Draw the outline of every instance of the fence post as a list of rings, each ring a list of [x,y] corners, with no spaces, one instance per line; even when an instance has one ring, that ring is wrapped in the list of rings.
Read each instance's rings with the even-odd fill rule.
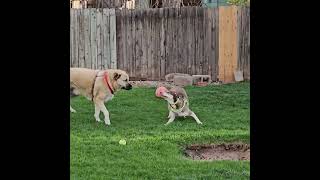
[[[220,81],[225,82],[231,82],[235,81],[234,76],[234,71],[236,70],[237,66],[238,55],[237,50],[238,46],[237,29],[237,7],[235,6],[222,6],[220,7],[219,8],[219,64],[219,74],[218,76]]]

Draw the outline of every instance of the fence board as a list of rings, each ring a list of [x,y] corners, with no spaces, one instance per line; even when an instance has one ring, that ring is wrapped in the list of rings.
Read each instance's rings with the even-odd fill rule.
[[[128,46],[126,38],[127,32],[127,20],[126,22],[127,16],[127,11],[129,10],[124,9],[126,10],[122,10],[121,13],[122,20],[121,23],[122,28],[121,35],[123,37],[119,43],[123,44],[122,45],[123,62],[123,66],[122,66],[124,71],[128,71],[129,67],[128,65],[129,61],[128,63],[127,52],[127,46]]]
[[[155,79],[157,75],[156,76],[158,65],[157,66],[156,50],[157,52],[156,45],[156,32],[155,34],[156,27],[156,23],[155,25],[156,19],[155,21],[156,15],[155,16],[156,10],[152,9],[151,8],[150,15],[150,20],[151,24],[149,32],[151,36],[151,60],[152,58],[151,65],[151,78],[154,79]]]
[[[239,52],[238,59],[238,69],[243,71],[244,79],[249,80],[250,78],[250,12],[248,7],[241,7],[239,8],[238,9],[238,36],[238,54]]]
[[[73,14],[74,24],[74,34],[73,39],[74,37],[73,43],[74,51],[73,55],[73,59],[72,66],[74,67],[78,67],[79,63],[78,52],[78,34],[79,36],[78,31],[79,27],[78,26],[78,17],[77,12],[76,10]]]
[[[111,62],[110,57],[111,59],[110,52],[111,48],[110,47],[110,24],[109,13],[108,9],[103,9],[102,14],[102,33],[103,31],[102,38],[103,45],[102,56],[102,61],[104,65],[104,68],[111,68]]]
[[[174,71],[173,55],[172,51],[174,51],[173,46],[173,40],[174,32],[173,27],[174,23],[173,20],[174,8],[169,8],[168,11],[168,43],[168,48],[167,50],[168,54],[167,59],[168,63],[167,67],[168,71],[167,73],[173,73]]]
[[[120,23],[124,20],[123,19],[121,15],[121,11],[117,9],[115,12],[116,18],[116,28],[117,36],[116,34],[117,39],[118,40],[116,41],[120,43],[117,43],[117,59],[118,67],[120,69],[124,69],[123,64],[123,43],[121,43],[123,38],[122,35],[123,28],[122,25],[124,23]],[[110,22],[111,20],[111,15],[110,17]],[[111,27],[111,24],[110,25]]]
[[[141,65],[142,47],[142,40],[143,36],[142,31],[142,18],[143,18],[141,14],[141,10],[137,10],[136,12],[135,21],[137,22],[136,27],[136,38],[135,36],[136,42],[136,52],[135,56],[136,56],[135,62],[136,76],[137,77],[140,79],[142,79],[141,72]]]
[[[198,36],[199,40],[198,42],[199,46],[198,53],[198,58],[197,60],[199,64],[197,71],[197,74],[202,74],[203,68],[204,58],[203,60],[203,55],[204,45],[203,47],[204,39],[204,30],[203,21],[204,17],[203,16],[205,8],[199,8],[199,30],[198,28],[199,32],[199,38]]]
[[[164,32],[164,43],[165,59],[165,74],[168,74],[169,72],[168,64],[169,62],[169,51],[168,46],[170,41],[169,36],[170,32],[169,34],[169,26],[170,28],[169,19],[169,8],[164,8],[164,20],[165,18],[164,27],[165,27]],[[166,79],[163,77],[161,77],[161,79]]]
[[[219,10],[219,80],[221,80],[225,82],[230,82],[234,81],[234,71],[236,70],[237,66],[237,49],[236,45],[237,41],[237,29],[236,31],[237,25],[236,21],[237,17],[237,9],[234,7],[220,7]]]
[[[160,69],[160,73],[158,79],[159,80],[165,79],[164,78],[166,74],[166,67],[165,50],[165,27],[166,29],[165,25],[166,21],[165,14],[164,15],[165,12],[163,8],[161,8],[159,13],[160,25],[159,29],[160,31],[159,35],[160,49],[160,63],[161,61]]]
[[[129,73],[132,66],[131,65],[133,56],[132,51],[133,50],[132,47],[133,46],[132,39],[132,20],[131,18],[132,12],[133,11],[129,10],[127,11],[126,12],[126,21],[126,53],[127,53],[126,60],[127,73],[128,71]]]
[[[187,27],[188,49],[188,74],[192,74],[193,72],[193,63],[195,55],[194,53],[195,51],[195,46],[194,36],[195,34],[194,30],[195,18],[195,14],[192,7],[188,7],[188,22]]]
[[[91,47],[91,56],[92,54],[91,61],[91,68],[94,69],[98,69],[97,62],[97,49],[96,32],[96,9],[90,9],[91,13],[90,17],[90,21],[91,27],[90,25],[91,41],[90,39]]]
[[[136,17],[135,18],[136,14],[136,11],[132,11],[131,17],[132,23],[132,58],[131,67],[133,68],[130,68],[132,73],[132,76],[131,77],[137,78],[136,75],[136,70],[135,72],[136,68],[135,69],[136,62],[135,64],[136,56],[136,19],[135,21]]]
[[[84,67],[86,67],[90,66],[90,43],[89,39],[90,29],[90,23],[89,19],[90,17],[90,13],[89,9],[84,9],[83,12],[84,10],[83,14],[84,18],[84,28],[83,26],[84,30],[84,59],[85,63],[84,61]]]
[[[74,37],[73,39],[74,33],[73,34],[74,30],[74,19],[73,15],[74,11],[70,11],[70,67],[74,66],[73,65],[73,50],[74,48],[73,41]]]
[[[187,71],[188,66],[187,55],[188,43],[186,35],[187,33],[187,18],[188,20],[187,13],[187,8],[181,8],[181,29],[182,27],[181,34],[181,42],[180,46],[181,52],[181,72],[184,73],[188,73]]]
[[[214,18],[213,16],[214,22],[213,24],[214,26],[212,30],[214,32],[211,34],[214,34],[213,39],[214,37],[213,41],[215,42],[214,44],[215,46],[213,48],[214,56],[214,60],[213,67],[215,67],[216,68],[211,68],[215,70],[216,71],[213,71],[212,79],[215,81],[218,80],[219,68],[219,35],[219,10],[220,9],[216,8],[214,10]]]
[[[147,70],[148,68],[147,75],[148,77],[152,77],[152,65],[153,67],[152,51],[151,53],[152,49],[151,46],[153,42],[152,41],[152,35],[151,31],[152,27],[151,14],[152,9],[147,9],[146,12],[146,20],[147,22],[145,27],[146,29],[146,35],[145,33],[147,44],[146,46],[147,50]]]
[[[97,9],[97,33],[96,37],[97,41],[97,63],[98,69],[105,69],[104,64],[102,62],[102,56],[103,42],[102,44],[103,40],[102,31],[101,25],[102,27],[102,13],[101,9]]]
[[[147,44],[147,40],[146,35],[148,32],[147,26],[146,13],[148,12],[144,11],[141,11],[141,31],[143,35],[141,37],[141,77],[143,78],[147,78],[148,71],[147,66],[147,50],[148,52]]]
[[[161,74],[161,65],[160,48],[160,31],[161,29],[160,12],[161,11],[157,10],[155,11],[154,12],[155,27],[154,30],[155,44],[154,53],[155,57],[154,57],[156,62],[157,68],[155,70],[155,76],[153,78],[154,80],[158,80],[160,78]]]

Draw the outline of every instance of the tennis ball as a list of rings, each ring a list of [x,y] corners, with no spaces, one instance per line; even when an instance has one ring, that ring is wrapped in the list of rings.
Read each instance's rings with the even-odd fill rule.
[[[119,141],[120,146],[121,145],[126,145],[126,140],[122,139]]]

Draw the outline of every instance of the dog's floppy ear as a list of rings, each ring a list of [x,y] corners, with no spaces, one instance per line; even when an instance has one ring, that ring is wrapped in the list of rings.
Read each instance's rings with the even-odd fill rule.
[[[118,80],[121,76],[122,75],[118,73],[114,73],[114,77],[113,78],[114,80]]]

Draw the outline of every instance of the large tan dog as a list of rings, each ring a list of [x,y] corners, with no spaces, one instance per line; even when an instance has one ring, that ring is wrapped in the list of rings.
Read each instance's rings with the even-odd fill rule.
[[[70,68],[70,97],[81,95],[94,102],[95,107],[95,111],[94,116],[96,121],[100,122],[101,121],[99,117],[101,110],[104,115],[104,120],[106,125],[110,125],[109,113],[105,106],[104,102],[106,102],[112,99],[116,91],[120,89],[130,90],[133,87],[129,83],[129,77],[125,71],[120,70],[116,69],[100,70],[95,70],[83,68]],[[70,111],[74,113],[76,112],[70,105]]]

